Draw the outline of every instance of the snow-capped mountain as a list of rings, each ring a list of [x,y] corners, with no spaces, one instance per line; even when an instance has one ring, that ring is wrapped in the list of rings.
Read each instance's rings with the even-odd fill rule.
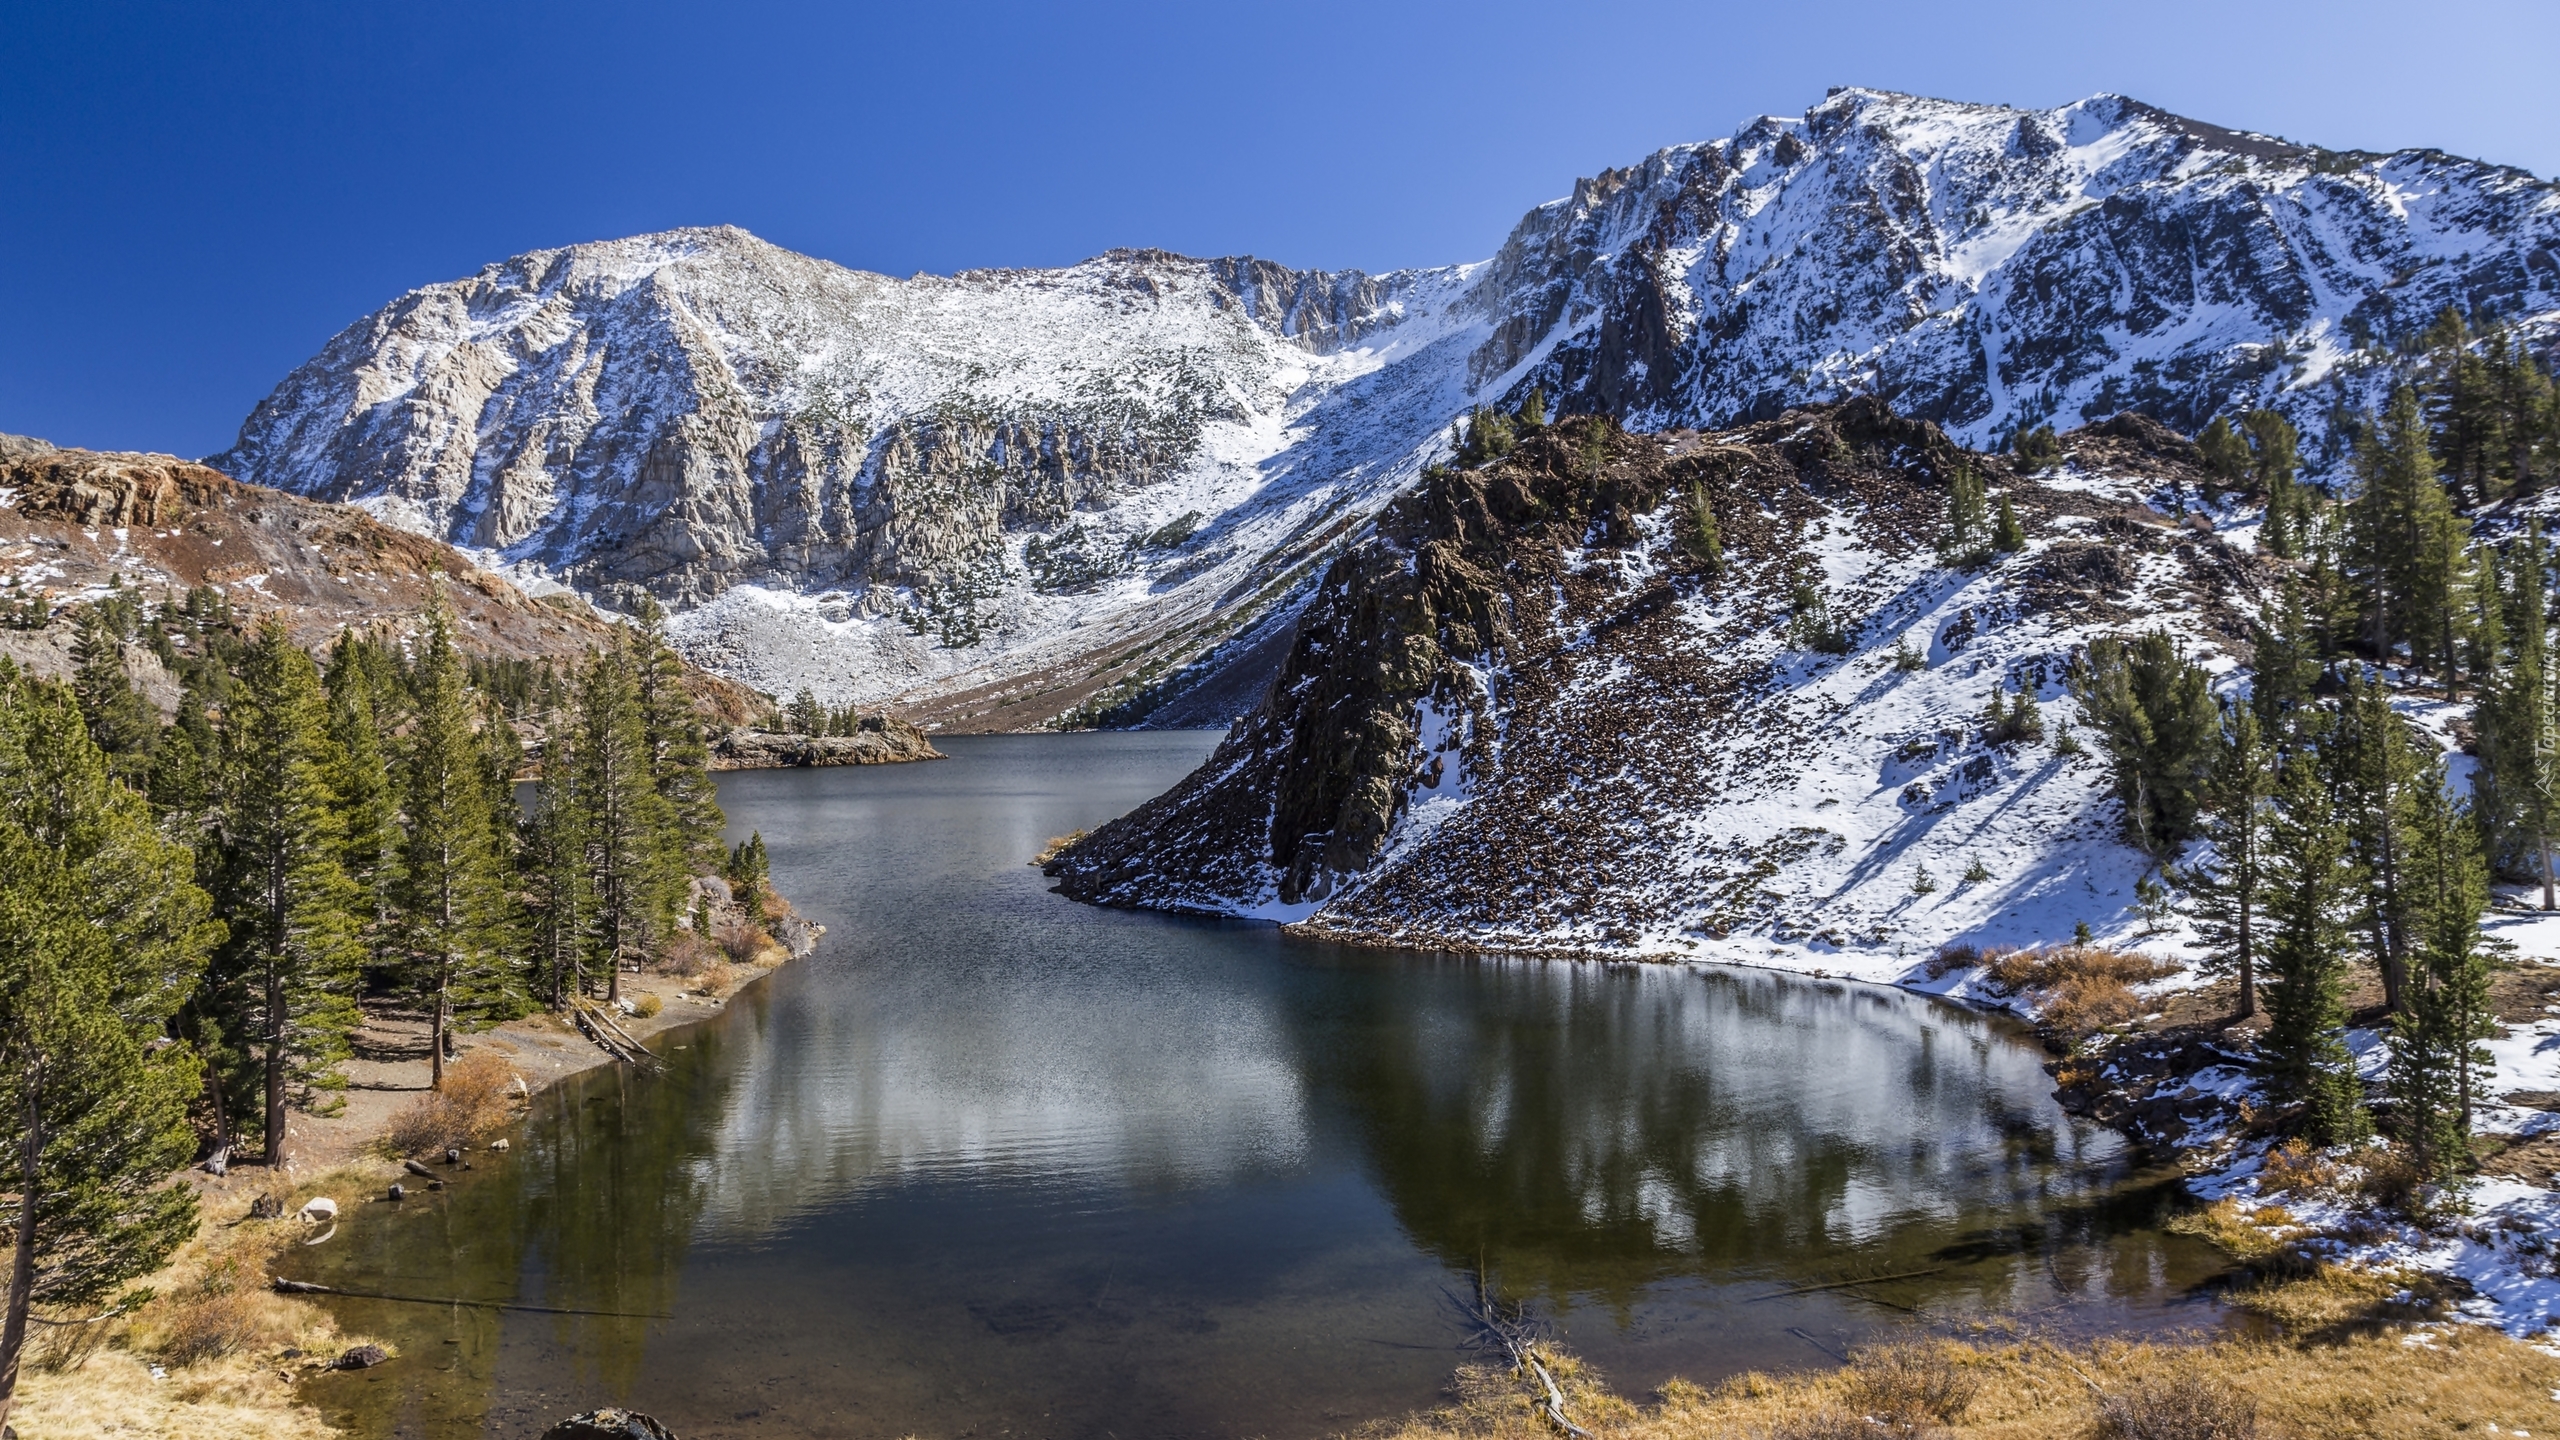
[[[219,465],[251,481],[340,500],[624,604],[644,588],[679,610],[674,632],[695,658],[777,693],[809,682],[830,701],[891,699],[958,724],[1013,726],[1144,695],[1207,668],[1248,677],[1169,711],[1191,720],[1241,713],[1320,564],[1444,447],[1447,422],[1470,404],[1543,386],[1563,411],[1615,410],[1639,428],[1724,424],[1862,391],[1983,445],[2023,424],[2145,410],[2188,430],[2219,409],[2272,402],[2296,418],[2315,468],[2337,464],[2335,417],[2364,405],[2388,373],[2388,350],[2447,306],[2549,326],[2560,299],[2560,196],[2531,175],[2427,152],[2343,155],[2201,125],[2116,96],[2035,112],[1844,89],[1798,119],[1759,118],[1726,139],[1669,148],[1529,213],[1489,262],[1375,276],[1121,250],[1070,268],[888,279],[782,251],[734,229],[683,231],[533,253],[412,293],[343,332],[259,405]]]
[[[1759,119],[1727,139],[1663,150],[1630,170],[1608,172],[1524,220],[1478,285],[1515,296],[1474,371],[1484,376],[1546,345],[1532,378],[1641,425],[1719,424],[1774,414],[1789,404],[1868,392],[1972,445],[1994,445],[2025,423],[2073,425],[2136,409],[2191,433],[2217,412],[2269,403],[2291,413],[2320,468],[2337,462],[2337,412],[2356,413],[2389,374],[2389,355],[2450,305],[2476,320],[2523,320],[2546,342],[2560,301],[2560,189],[2527,173],[2425,151],[2344,154],[2205,125],[2114,95],[2038,112],[1844,89],[1797,120]]]

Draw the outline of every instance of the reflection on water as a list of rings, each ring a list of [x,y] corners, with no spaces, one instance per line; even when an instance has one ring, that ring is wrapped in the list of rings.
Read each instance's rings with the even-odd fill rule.
[[[2183,1321],[2210,1257],[2148,1229],[2156,1193],[2123,1174],[2115,1140],[2059,1114],[2037,1052],[1994,1022],[1895,993],[1744,971],[1554,964],[1346,950],[1287,941],[1266,927],[1097,911],[1050,896],[1025,860],[1048,837],[1119,813],[1180,776],[1212,736],[961,738],[939,765],[726,776],[721,793],[736,828],[765,834],[779,884],[831,930],[822,948],[672,1043],[665,1076],[601,1072],[544,1097],[515,1144],[442,1194],[355,1210],[338,1243],[304,1257],[310,1277],[384,1292],[519,1301],[581,1315],[341,1301],[347,1323],[396,1337],[400,1360],[310,1387],[362,1435],[531,1435],[568,1410],[617,1401],[652,1411],[686,1435],[1311,1435],[1434,1402],[1461,1337],[1443,1293],[1479,1264],[1558,1320],[1566,1340],[1626,1387],[1809,1363],[1872,1327],[1974,1311],[2027,1312],[2060,1327]]]

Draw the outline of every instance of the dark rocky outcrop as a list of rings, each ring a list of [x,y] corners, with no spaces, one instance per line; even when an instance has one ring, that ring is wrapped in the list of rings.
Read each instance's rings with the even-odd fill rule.
[[[1802,687],[1829,668],[1892,683],[1894,631],[1936,610],[1934,684],[1971,713],[1994,683],[2056,695],[2075,637],[2173,603],[2189,630],[2237,645],[2266,574],[2261,562],[2127,501],[2042,485],[1867,397],[1719,433],[1630,434],[1591,417],[1530,429],[1512,454],[1476,469],[1435,469],[1329,569],[1264,700],[1186,781],[1050,859],[1061,892],[1094,903],[1215,912],[1284,912],[1315,933],[1370,941],[1468,947],[1612,949],[1687,928],[1719,937],[1740,926],[1824,928],[1818,914],[1786,915],[1768,884],[1788,865],[1846,843],[1811,823],[1731,852],[1697,826],[1714,805],[1791,785],[1802,767],[1841,768],[1830,747],[1850,742],[1883,752],[1882,805],[1902,790],[1910,824],[2009,783],[2024,762],[1974,744],[1971,721],[1919,735],[1847,738],[1872,726]],[[1935,563],[1951,478],[1961,466],[1990,477],[2036,539],[2033,552],[1974,571]],[[1707,495],[1723,538],[1724,570],[1712,575],[1671,539],[1681,502]],[[1797,639],[1796,588],[1826,590],[1851,654],[1829,661]],[[2129,444],[2119,433],[2065,435],[2065,458]],[[2175,462],[2133,485],[2180,484]],[[1911,699],[1914,715],[1938,715],[1943,701]]]

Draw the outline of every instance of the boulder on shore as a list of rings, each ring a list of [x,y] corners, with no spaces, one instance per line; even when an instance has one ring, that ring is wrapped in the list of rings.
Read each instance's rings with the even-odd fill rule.
[[[671,1430],[648,1415],[615,1407],[605,1407],[576,1415],[555,1424],[543,1433],[541,1440],[678,1440]]]

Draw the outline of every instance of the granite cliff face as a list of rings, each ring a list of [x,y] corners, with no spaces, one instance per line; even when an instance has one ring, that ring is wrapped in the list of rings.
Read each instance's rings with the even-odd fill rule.
[[[1724,139],[1671,147],[1529,213],[1487,263],[1376,275],[1122,250],[1070,268],[888,279],[782,251],[734,229],[690,230],[534,253],[414,292],[346,330],[260,404],[219,464],[253,481],[338,500],[626,605],[645,589],[679,610],[675,636],[694,658],[781,695],[808,683],[832,703],[889,701],[947,723],[1004,728],[1075,712],[1124,720],[1186,693],[1226,715],[1258,683],[1319,566],[1446,446],[1448,421],[1472,404],[1544,388],[1559,412],[1620,414],[1634,430],[1725,425],[1868,392],[1976,447],[2038,422],[2069,426],[2139,409],[2186,429],[2229,407],[2272,403],[2295,418],[2315,471],[2340,465],[2342,425],[2386,383],[2393,348],[2447,306],[2517,320],[2547,345],[2560,312],[2560,197],[2534,176],[2433,153],[2341,154],[2207,126],[2113,95],[2039,112],[1844,89],[1798,118],[1758,118]]]

